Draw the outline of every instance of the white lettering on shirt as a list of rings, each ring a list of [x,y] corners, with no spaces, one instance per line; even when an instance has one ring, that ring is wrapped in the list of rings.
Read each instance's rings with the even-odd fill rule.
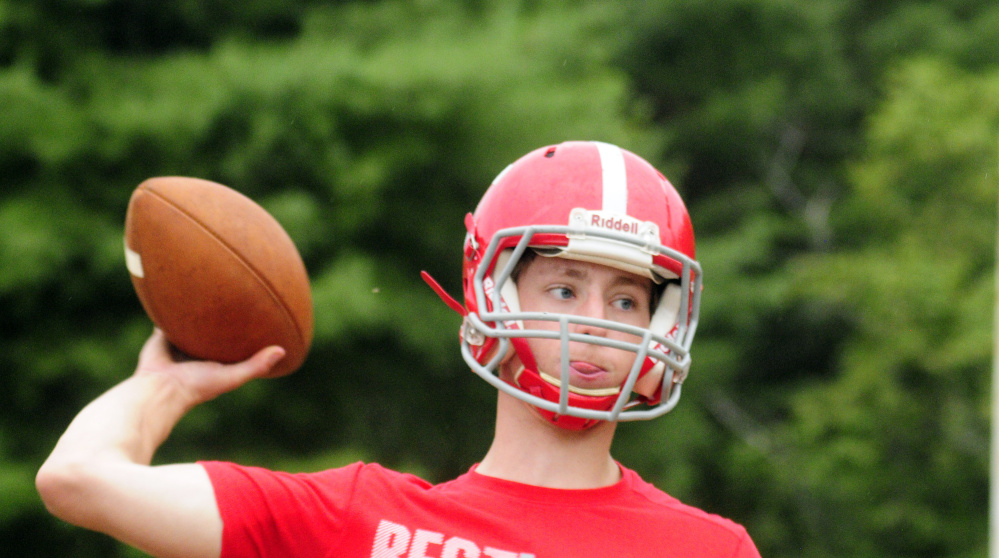
[[[444,534],[416,528],[415,534],[406,526],[387,520],[381,520],[376,531],[372,545],[371,558],[528,558],[535,558],[534,554],[513,552],[489,547],[482,549],[473,541],[455,536],[445,539]],[[441,546],[439,555],[431,546]]]
[[[431,555],[427,555],[428,546],[431,544],[439,545],[443,544],[443,534],[419,529],[417,529],[407,558],[436,558],[437,554]]]
[[[480,558],[480,549],[474,542],[457,537],[452,537],[447,540],[444,546],[442,553],[441,558]]]
[[[382,520],[379,525],[374,538],[372,549],[371,558],[399,558],[403,556],[409,546],[411,535],[409,531],[405,526],[388,521]]]

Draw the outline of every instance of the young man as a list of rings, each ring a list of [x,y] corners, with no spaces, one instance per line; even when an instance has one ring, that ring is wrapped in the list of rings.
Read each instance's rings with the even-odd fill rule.
[[[135,374],[87,406],[74,420],[39,473],[36,482],[48,509],[67,521],[111,535],[156,556],[176,557],[475,558],[593,558],[620,557],[751,558],[760,556],[742,526],[682,504],[648,484],[611,458],[610,447],[617,422],[662,416],[676,405],[690,362],[689,350],[697,323],[701,280],[688,213],[674,189],[663,176],[637,155],[604,143],[570,142],[529,152],[499,175],[467,221],[463,273],[465,305],[456,302],[425,274],[424,278],[450,306],[464,316],[460,350],[474,372],[499,389],[495,440],[481,462],[456,480],[436,485],[374,465],[359,464],[312,474],[286,474],[216,462],[149,467],[152,455],[187,410],[265,374],[284,353],[270,346],[243,363],[232,365],[176,360],[162,334],[155,331],[142,351]]]

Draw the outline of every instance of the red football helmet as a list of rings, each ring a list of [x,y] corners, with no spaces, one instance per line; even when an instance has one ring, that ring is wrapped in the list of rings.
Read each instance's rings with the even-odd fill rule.
[[[461,331],[461,353],[472,370],[498,389],[537,407],[543,416],[566,429],[585,429],[600,420],[615,421],[650,419],[674,409],[691,362],[689,351],[697,325],[702,281],[701,269],[695,258],[695,241],[689,215],[678,193],[666,178],[641,157],[613,145],[595,142],[569,142],[532,151],[509,166],[496,178],[466,222],[463,275],[465,306],[458,304],[425,274],[424,278],[450,306],[465,316]],[[647,329],[609,321],[570,315],[520,311],[517,287],[510,275],[527,249],[545,257],[560,257],[605,265],[652,279],[660,294]],[[635,352],[635,362],[622,386],[597,393],[569,385],[568,342],[595,343]],[[526,341],[530,337],[562,340],[562,370],[540,371]],[[570,332],[569,324],[581,324],[628,333],[642,338],[638,344]],[[499,377],[499,365],[515,353],[523,366],[510,383]],[[524,329],[524,320],[558,322],[559,330]]]

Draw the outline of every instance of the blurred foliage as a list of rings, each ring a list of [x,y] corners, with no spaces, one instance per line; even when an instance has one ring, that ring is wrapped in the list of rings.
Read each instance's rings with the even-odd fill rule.
[[[982,0],[894,1],[685,0],[667,3],[476,0],[336,2],[151,2],[144,0],[0,0],[0,369],[0,541],[0,555],[137,556],[108,538],[71,528],[46,515],[33,489],[33,475],[75,412],[128,374],[150,328],[127,279],[121,245],[123,216],[132,188],[149,176],[188,175],[220,181],[248,194],[272,212],[296,240],[311,274],[317,315],[315,344],[306,366],[288,378],[251,384],[191,413],[161,450],[158,462],[225,459],[290,470],[315,470],[364,458],[440,480],[463,472],[483,454],[490,440],[495,390],[468,373],[457,352],[457,319],[417,277],[424,268],[457,294],[463,219],[497,171],[531,148],[568,139],[602,139],[643,154],[667,174],[689,202],[706,277],[703,317],[681,406],[665,419],[620,427],[614,455],[672,495],[746,524],[765,557],[981,556],[986,549],[990,362],[993,317],[999,122],[999,5]]]

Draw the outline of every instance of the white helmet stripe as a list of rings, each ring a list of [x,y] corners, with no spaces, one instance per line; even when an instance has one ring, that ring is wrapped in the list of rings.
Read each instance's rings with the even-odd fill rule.
[[[603,211],[627,214],[627,203],[628,195],[624,156],[620,148],[614,145],[601,142],[595,142],[600,158],[602,170],[603,200]]]

